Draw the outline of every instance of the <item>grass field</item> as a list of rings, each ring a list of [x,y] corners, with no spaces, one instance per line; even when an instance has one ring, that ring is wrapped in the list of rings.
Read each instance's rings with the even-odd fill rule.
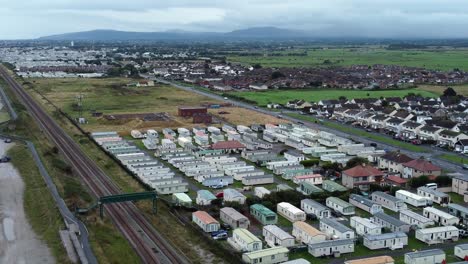
[[[418,85],[418,89],[434,93],[440,95],[442,95],[444,90],[448,87],[444,86],[426,85],[425,85]],[[468,96],[468,85],[454,85],[456,86],[451,86],[457,93],[458,94],[466,96]]]
[[[349,99],[354,98],[363,98],[372,97],[376,98],[385,97],[394,97],[396,96],[401,97],[405,96],[409,93],[414,93],[424,95],[422,96],[434,97],[439,96],[435,93],[424,90],[416,89],[392,90],[364,91],[360,90],[343,90],[310,89],[306,90],[278,90],[262,92],[237,92],[232,94],[238,96],[257,102],[258,105],[264,106],[270,102],[283,104],[290,100],[301,99],[308,101],[316,102],[327,99],[338,99],[340,96],[344,96]]]
[[[125,85],[133,80],[122,78],[108,78],[106,79],[32,79],[31,84],[26,86],[34,89],[64,111],[73,117],[77,117],[78,113],[76,105],[78,101],[76,96],[83,95],[83,116],[88,119],[88,124],[83,124],[83,128],[89,131],[100,131],[104,130],[129,131],[133,129],[141,129],[152,128],[161,129],[165,127],[193,127],[191,118],[177,117],[177,107],[182,106],[199,106],[206,103],[222,103],[207,97],[166,85],[158,85],[154,87],[126,87]],[[218,109],[210,109],[210,113],[221,118],[227,122],[239,124],[262,123],[266,120],[276,123],[281,120],[241,108],[230,107]],[[139,119],[109,121],[102,117],[92,117],[93,110],[107,114],[138,113],[166,112],[172,117],[172,121],[151,121],[145,122]],[[32,93],[39,100],[46,104],[48,103],[38,94]],[[217,113],[225,110],[230,114],[222,115]]]
[[[398,148],[405,149],[416,152],[428,152],[428,150],[422,147],[401,141],[395,140],[391,138],[386,137],[382,135],[367,132],[363,130],[344,125],[325,120],[325,121],[321,122],[324,126],[338,130],[353,135],[364,137],[375,141],[380,142],[391,145]],[[319,120],[311,116],[302,115],[298,114],[291,113],[286,115],[306,121],[313,122],[320,122]]]
[[[0,111],[0,123],[6,122],[6,121],[10,120],[10,117],[8,112],[3,109],[1,110]]]
[[[265,67],[302,67],[335,66],[366,65],[382,64],[386,64],[428,68],[448,71],[456,68],[468,70],[468,49],[412,50],[387,50],[381,47],[366,46],[351,48],[333,47],[322,49],[307,49],[307,56],[270,56],[266,54],[263,56],[232,56],[228,57],[228,61],[233,62],[238,62],[252,65],[258,63]],[[294,52],[294,50],[288,52]]]
[[[457,155],[453,154],[443,154],[439,156],[439,158],[455,163],[457,163],[461,165],[466,164],[468,164],[468,157],[461,157]]]

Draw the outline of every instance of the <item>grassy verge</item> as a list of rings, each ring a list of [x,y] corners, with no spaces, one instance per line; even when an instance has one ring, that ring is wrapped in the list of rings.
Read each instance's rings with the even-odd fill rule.
[[[67,253],[62,245],[58,230],[65,228],[65,225],[57,208],[53,204],[55,203],[40,174],[28,149],[25,145],[18,144],[9,150],[8,154],[12,159],[12,163],[19,172],[25,185],[23,204],[28,221],[31,225],[36,235],[45,242],[51,251],[57,263],[69,263]]]
[[[293,113],[289,113],[288,116],[302,120],[312,122],[319,122],[323,125],[327,127],[341,131],[349,134],[367,138],[371,140],[391,145],[399,148],[404,149],[415,152],[430,152],[425,148],[408,143],[396,140],[380,135],[367,132],[362,130],[328,121],[324,120],[325,121],[320,121],[316,118],[311,116],[302,115]]]
[[[468,163],[468,158],[461,157],[457,155],[453,154],[443,154],[437,157],[439,157],[440,158],[444,160],[445,160],[462,165]]]

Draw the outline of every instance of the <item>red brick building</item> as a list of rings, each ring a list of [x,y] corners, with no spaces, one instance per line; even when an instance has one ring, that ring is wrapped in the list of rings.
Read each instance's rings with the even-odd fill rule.
[[[194,114],[207,114],[207,108],[205,107],[179,107],[178,110],[178,115],[184,117],[193,117]]]

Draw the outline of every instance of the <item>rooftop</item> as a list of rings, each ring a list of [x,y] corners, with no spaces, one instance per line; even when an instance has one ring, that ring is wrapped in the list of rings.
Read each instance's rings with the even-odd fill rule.
[[[370,235],[368,234],[364,235],[364,239],[366,239],[372,241],[384,240],[388,239],[399,238],[403,238],[408,236],[403,232],[396,232],[394,233],[386,233],[375,235]]]
[[[276,247],[268,248],[251,252],[244,253],[243,255],[249,256],[247,257],[250,259],[257,259],[262,257],[271,256],[272,254],[276,254],[287,253],[290,251],[285,247],[280,246]]]
[[[344,264],[383,264],[394,263],[394,259],[392,257],[388,256],[379,256],[377,257],[373,257],[360,259],[352,260],[345,261]]]
[[[439,249],[431,249],[429,250],[419,251],[415,252],[411,252],[404,254],[407,256],[408,256],[413,259],[437,255],[445,255],[445,253],[443,250]]]
[[[326,224],[327,225],[333,228],[342,233],[347,232],[354,232],[352,229],[337,221],[336,219],[332,218],[322,218],[321,220],[320,218],[320,223]]]
[[[403,164],[403,166],[415,169],[419,171],[424,172],[440,171],[442,169],[441,168],[437,166],[426,160],[422,159],[416,159],[411,161],[410,161]]]
[[[298,221],[293,223],[293,227],[296,228],[303,230],[303,231],[312,236],[323,235],[325,236],[326,235],[322,232],[318,230],[312,226],[302,221]]]
[[[236,234],[243,239],[246,243],[261,242],[261,240],[256,236],[246,229],[242,228],[237,228],[233,230],[233,235]]]
[[[290,239],[294,239],[294,237],[279,227],[275,225],[267,225],[262,228],[273,234],[281,240]]]
[[[374,214],[373,218],[378,218],[392,225],[397,227],[399,226],[403,226],[408,225],[407,223],[403,222],[400,220],[394,217],[381,212]]]
[[[419,186],[418,191],[420,190],[424,192],[429,193],[437,197],[449,197],[449,195],[440,191],[435,190],[430,188],[424,187],[420,187]]]
[[[339,246],[343,245],[354,244],[354,240],[352,239],[341,239],[339,240],[329,240],[312,244],[309,244],[309,249],[323,248],[328,247],[332,247]]]
[[[215,223],[220,223],[205,211],[197,211],[192,214],[206,224]]]
[[[383,174],[383,172],[376,168],[370,165],[358,165],[350,169],[343,171],[343,174],[345,174],[348,176],[353,177],[357,177],[376,176],[382,176]]]

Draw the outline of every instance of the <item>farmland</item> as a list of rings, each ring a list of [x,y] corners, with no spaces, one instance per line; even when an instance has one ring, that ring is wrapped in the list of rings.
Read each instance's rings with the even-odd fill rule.
[[[276,54],[272,57],[265,53],[265,56],[237,56],[235,55],[228,57],[228,61],[249,64],[254,64],[258,63],[265,67],[317,67],[363,65],[385,64],[427,68],[430,69],[448,71],[457,68],[464,70],[468,70],[468,49],[449,49],[415,50],[389,50],[376,46],[364,46],[360,47],[345,48],[341,47],[307,48],[305,56],[292,56],[285,54]],[[290,53],[294,53],[303,52],[303,50],[291,50]]]
[[[283,104],[290,100],[299,99],[316,102],[327,99],[337,99],[341,96],[351,99],[352,98],[361,98],[372,97],[376,98],[385,97],[392,97],[396,96],[401,97],[405,96],[409,93],[421,94],[421,95],[429,97],[437,97],[436,93],[420,89],[389,90],[364,91],[362,90],[343,90],[321,89],[310,89],[306,90],[280,90],[261,92],[241,92],[233,93],[233,95],[239,96],[257,102],[258,105],[264,106],[270,102]]]

